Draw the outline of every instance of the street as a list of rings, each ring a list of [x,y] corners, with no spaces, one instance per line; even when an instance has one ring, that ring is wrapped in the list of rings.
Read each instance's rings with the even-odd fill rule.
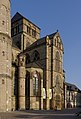
[[[81,119],[81,114],[78,118],[76,115],[76,113],[80,111],[81,109],[81,108],[77,108],[79,109],[67,109],[59,111],[49,110],[32,110],[20,111],[6,112],[0,112],[0,119]]]

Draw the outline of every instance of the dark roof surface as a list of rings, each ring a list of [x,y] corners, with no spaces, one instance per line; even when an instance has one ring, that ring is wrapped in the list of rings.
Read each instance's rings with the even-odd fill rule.
[[[14,42],[12,42],[12,47],[13,47],[20,51],[20,50]]]
[[[44,37],[39,39],[32,44],[25,50],[23,50],[25,51],[20,54],[24,53],[24,54],[28,51],[36,47],[38,47],[38,46],[46,43],[46,38],[47,36],[51,39],[55,36],[57,32],[53,33],[49,35],[47,35]]]
[[[70,87],[69,89],[75,91],[81,91],[76,85],[69,83],[65,82],[66,85]]]
[[[18,12],[12,17],[11,22],[13,23],[19,20],[24,18],[25,19],[29,22],[35,26],[39,29],[42,30],[40,28],[29,20]]]

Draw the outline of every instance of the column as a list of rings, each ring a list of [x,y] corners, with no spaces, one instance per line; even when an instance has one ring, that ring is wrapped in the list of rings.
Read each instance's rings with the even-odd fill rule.
[[[48,79],[49,81],[48,76],[48,72],[49,74],[48,67],[49,69],[48,64],[48,49],[49,45],[48,47],[49,41],[49,37],[47,35],[46,40],[46,72],[45,70],[46,78],[46,109],[49,110],[49,104],[50,106],[49,99],[49,82]]]
[[[19,110],[25,110],[25,68],[23,58],[20,58],[19,65]]]

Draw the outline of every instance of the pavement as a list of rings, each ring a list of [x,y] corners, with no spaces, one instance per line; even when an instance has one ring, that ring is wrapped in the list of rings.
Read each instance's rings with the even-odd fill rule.
[[[77,108],[75,109],[64,109],[60,111],[56,110],[58,111],[52,110],[33,110],[19,111],[5,112],[0,112],[0,119],[81,119],[81,115],[78,116],[75,114],[81,111],[81,108]]]

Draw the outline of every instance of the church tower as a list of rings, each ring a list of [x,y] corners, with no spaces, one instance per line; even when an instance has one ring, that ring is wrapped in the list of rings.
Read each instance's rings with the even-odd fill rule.
[[[11,55],[12,57],[11,53],[12,49],[11,51],[12,44],[11,39],[11,24],[10,9],[10,0],[0,0],[0,111],[10,111],[11,109]]]

